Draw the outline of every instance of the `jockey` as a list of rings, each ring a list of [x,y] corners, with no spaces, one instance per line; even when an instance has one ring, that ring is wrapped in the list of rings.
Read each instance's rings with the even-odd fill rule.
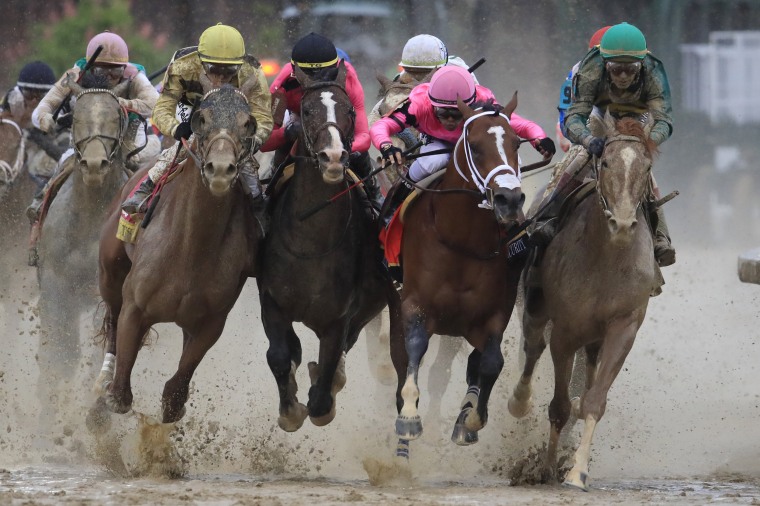
[[[556,133],[559,144],[562,151],[567,152],[571,146],[571,142],[567,140],[564,134],[564,121],[567,110],[572,102],[572,82],[573,78],[577,72],[581,62],[579,60],[572,68],[568,74],[562,86],[558,104],[558,122],[556,126]],[[603,35],[611,26],[605,26],[596,31],[589,40],[588,47],[589,50],[599,46]]]
[[[83,68],[99,46],[103,47],[94,64],[88,71],[91,75],[107,80],[110,89],[126,80],[131,80],[128,98],[118,98],[119,103],[125,108],[144,117],[149,117],[159,95],[146,76],[143,67],[129,62],[128,48],[126,43],[119,35],[107,31],[94,36],[88,43],[85,57],[79,60],[75,64],[48,92],[33,111],[31,120],[34,126],[47,133],[55,133],[59,126],[70,127],[71,116],[67,114],[54,119],[53,114],[70,97],[71,91],[65,83],[69,76],[78,81]],[[134,139],[128,140],[136,146],[146,147],[132,159],[140,166],[147,166],[153,163],[160,150],[160,144],[155,134],[146,136],[143,130],[138,128]],[[27,215],[33,223],[37,221],[44,193],[37,195],[27,210]],[[55,171],[54,176],[60,171],[64,161],[75,153],[72,146],[62,154]]]
[[[668,80],[663,64],[648,52],[645,37],[639,29],[627,23],[612,26],[603,36],[599,47],[591,50],[582,61],[574,78],[574,97],[564,122],[567,138],[581,149],[572,148],[565,158],[570,160],[561,173],[556,174],[550,186],[556,186],[557,197],[541,219],[547,220],[539,230],[539,242],[548,242],[554,234],[554,220],[565,197],[580,185],[586,170],[577,170],[588,162],[590,155],[601,157],[606,139],[594,136],[586,124],[593,110],[603,114],[609,111],[614,117],[632,116],[644,120],[649,113],[654,121],[649,137],[659,146],[672,135],[671,98]],[[671,243],[662,207],[657,209],[658,225],[655,234],[654,254],[659,266],[667,266],[675,263],[675,250]],[[653,179],[652,183],[654,196],[659,199],[659,189]]]
[[[253,156],[269,136],[272,128],[271,99],[265,76],[257,59],[246,54],[243,37],[236,28],[219,23],[203,31],[200,37],[198,46],[184,49],[176,53],[165,74],[161,93],[153,113],[153,122],[163,135],[173,137],[179,142],[161,153],[158,161],[131,197],[123,203],[122,209],[131,214],[143,210],[146,202],[155,188],[155,184],[168,169],[178,150],[182,139],[189,139],[192,134],[190,112],[194,103],[204,95],[199,79],[203,73],[212,83],[215,88],[229,83],[238,88],[250,79],[255,79],[258,84],[253,86],[248,93],[250,115],[256,122],[256,132],[252,139],[250,154],[244,161],[240,171],[241,178],[245,183],[246,193],[250,193],[253,210],[265,234],[268,227],[265,202],[258,176],[258,163]],[[176,160],[183,160],[188,156],[182,148]],[[177,120],[177,110],[186,111],[186,115]]]
[[[299,118],[301,101],[303,94],[301,87],[294,74],[293,66],[298,66],[308,77],[318,80],[329,74],[331,69],[336,68],[340,60],[333,42],[324,36],[312,32],[299,40],[294,46],[291,56],[291,62],[285,65],[270,87],[272,93],[275,112],[275,127],[269,139],[262,147],[262,151],[289,150],[302,130]],[[347,71],[345,88],[355,110],[354,138],[349,159],[349,167],[361,178],[367,177],[373,169],[368,151],[370,146],[369,128],[364,103],[364,91],[353,66],[343,59]],[[378,211],[382,203],[382,197],[376,180],[373,176],[363,184],[371,205]],[[286,125],[284,120],[285,112],[289,113]]]
[[[462,134],[464,122],[463,117],[457,106],[457,98],[461,99],[467,104],[478,102],[494,102],[495,98],[490,89],[475,84],[472,74],[460,66],[447,65],[436,71],[430,82],[420,84],[413,89],[407,102],[390,115],[374,123],[370,131],[374,146],[380,150],[384,159],[392,163],[403,164],[402,150],[392,145],[390,136],[409,126],[415,127],[424,135],[426,143],[420,150],[420,154],[441,149],[449,149],[449,153],[421,157],[416,159],[409,168],[409,178],[416,182],[444,168],[447,164],[457,141]],[[555,151],[554,143],[538,125],[513,113],[511,117],[511,125],[519,137],[530,139],[535,149],[545,157],[553,155]]]
[[[25,65],[21,70],[16,85],[5,95],[0,108],[0,118],[13,121],[25,132],[24,136],[26,140],[33,141],[25,143],[25,154],[27,171],[37,185],[37,191],[41,190],[53,173],[58,160],[69,144],[69,137],[67,132],[61,132],[58,136],[46,134],[32,125],[31,118],[32,113],[46,93],[52,88],[56,81],[53,71],[48,65],[40,61],[35,61]]]

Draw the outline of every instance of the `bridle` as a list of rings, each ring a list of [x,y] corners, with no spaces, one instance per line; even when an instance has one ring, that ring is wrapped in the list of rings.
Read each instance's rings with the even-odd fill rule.
[[[316,139],[322,131],[332,127],[336,128],[339,133],[342,140],[344,149],[350,153],[352,149],[353,139],[355,124],[355,112],[352,106],[350,112],[351,123],[346,132],[335,121],[326,121],[310,134],[304,126],[302,135],[306,151],[314,162],[318,163],[317,154],[314,150],[313,143],[313,139]],[[337,82],[333,81],[315,81],[301,87],[303,92],[300,107],[303,114],[304,108],[304,104],[307,94],[329,87],[337,87],[347,96],[349,96],[344,86]]]
[[[595,157],[593,165],[594,178],[597,180],[597,192],[602,211],[604,213],[610,213],[609,205],[603,193],[600,183],[599,185],[602,167],[600,165],[601,160]],[[624,141],[627,142],[635,142],[643,144],[644,142],[641,138],[636,136],[619,134],[614,136],[608,137],[605,142],[605,150],[608,145],[614,142]],[[641,199],[637,202],[636,211],[641,205]],[[647,172],[651,172],[651,164],[647,167]]]
[[[196,145],[200,153],[194,152],[188,143],[183,143],[189,156],[193,159],[198,169],[202,173],[205,162],[213,146],[218,142],[224,140],[228,141],[233,147],[234,157],[238,166],[248,157],[251,151],[253,139],[237,139],[228,133],[226,129],[222,129],[208,138],[201,134],[197,134],[197,141]],[[221,90],[221,88],[214,88],[208,92],[201,98],[201,102],[211,95]],[[249,103],[248,99],[239,89],[232,89],[236,94],[243,98],[247,107]],[[233,180],[233,182],[237,180],[239,176],[239,170]]]
[[[118,98],[111,90],[103,88],[90,88],[82,91],[76,97],[77,100],[84,95],[95,93],[104,93],[110,96],[117,101],[120,119],[118,136],[115,137],[98,133],[93,134],[73,142],[73,148],[78,159],[82,160],[82,151],[91,140],[98,140],[102,144],[107,154],[106,160],[110,164],[121,146],[127,129],[128,117],[125,110],[118,101]],[[105,141],[112,141],[113,145],[109,148]],[[74,127],[72,125],[72,139],[76,138],[75,137]]]

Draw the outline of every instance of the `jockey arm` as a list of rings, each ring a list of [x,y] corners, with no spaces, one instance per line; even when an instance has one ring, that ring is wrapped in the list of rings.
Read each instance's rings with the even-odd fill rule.
[[[32,113],[32,124],[36,127],[46,132],[52,132],[55,127],[55,122],[52,117],[54,113],[70,93],[70,88],[62,83],[67,79],[68,73],[74,73],[73,79],[77,79],[80,71],[79,67],[75,66],[64,74],[55,84],[41,100],[35,109]]]
[[[250,114],[256,121],[257,126],[255,137],[255,145],[260,148],[268,139],[273,129],[273,120],[271,108],[271,96],[264,73],[260,69],[253,67],[254,73],[250,78],[257,79],[257,85],[253,86],[247,97],[249,102]],[[241,76],[241,80],[246,81],[248,77]]]
[[[364,102],[364,93],[363,88],[353,67],[346,63],[348,70],[346,78],[346,90],[353,105],[356,113],[354,131],[354,137],[352,147],[352,152],[367,152],[370,147],[370,137],[368,120]]]
[[[120,104],[127,109],[131,110],[145,117],[150,117],[159,95],[144,73],[138,72],[132,79],[129,89],[129,98],[118,98]]]
[[[510,123],[513,129],[518,136],[524,139],[532,139],[530,144],[537,148],[541,139],[546,138],[547,136],[543,129],[539,125],[532,121],[524,118],[513,112],[511,115]]]

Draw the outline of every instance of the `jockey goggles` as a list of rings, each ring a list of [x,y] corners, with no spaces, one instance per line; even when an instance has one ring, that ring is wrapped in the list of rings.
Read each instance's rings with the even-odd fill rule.
[[[41,90],[25,88],[20,88],[21,93],[25,100],[31,101],[34,100],[40,100],[46,95],[48,90]]]
[[[203,67],[206,74],[211,74],[223,77],[231,77],[237,74],[241,66],[242,65],[236,64],[223,64],[207,62],[203,62]]]
[[[437,118],[441,120],[444,119],[461,120],[463,117],[462,113],[457,109],[453,108],[435,107],[434,109],[434,113]]]
[[[634,76],[638,74],[641,68],[641,62],[618,62],[610,61],[606,63],[606,70],[612,75],[616,77],[629,76]]]
[[[123,75],[125,69],[125,65],[108,66],[94,65],[90,70],[93,75],[98,76],[116,78],[121,78]]]

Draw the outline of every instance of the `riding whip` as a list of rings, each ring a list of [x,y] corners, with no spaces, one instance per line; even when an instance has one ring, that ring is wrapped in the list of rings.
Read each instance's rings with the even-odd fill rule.
[[[94,64],[97,58],[104,48],[103,45],[99,45],[94,52],[83,68],[78,77],[76,83],[80,82],[85,74]],[[53,114],[53,119],[56,121],[60,113],[63,108],[70,100],[71,93],[69,93],[56,109]]]
[[[298,218],[301,222],[302,221],[310,217],[334,202],[339,198],[350,191],[357,186],[365,182],[392,165],[393,163],[389,162],[371,171],[366,177],[365,177],[354,183],[342,191],[336,194],[329,199],[317,205],[311,209],[301,214]],[[402,153],[405,158],[423,145],[422,140]]]

